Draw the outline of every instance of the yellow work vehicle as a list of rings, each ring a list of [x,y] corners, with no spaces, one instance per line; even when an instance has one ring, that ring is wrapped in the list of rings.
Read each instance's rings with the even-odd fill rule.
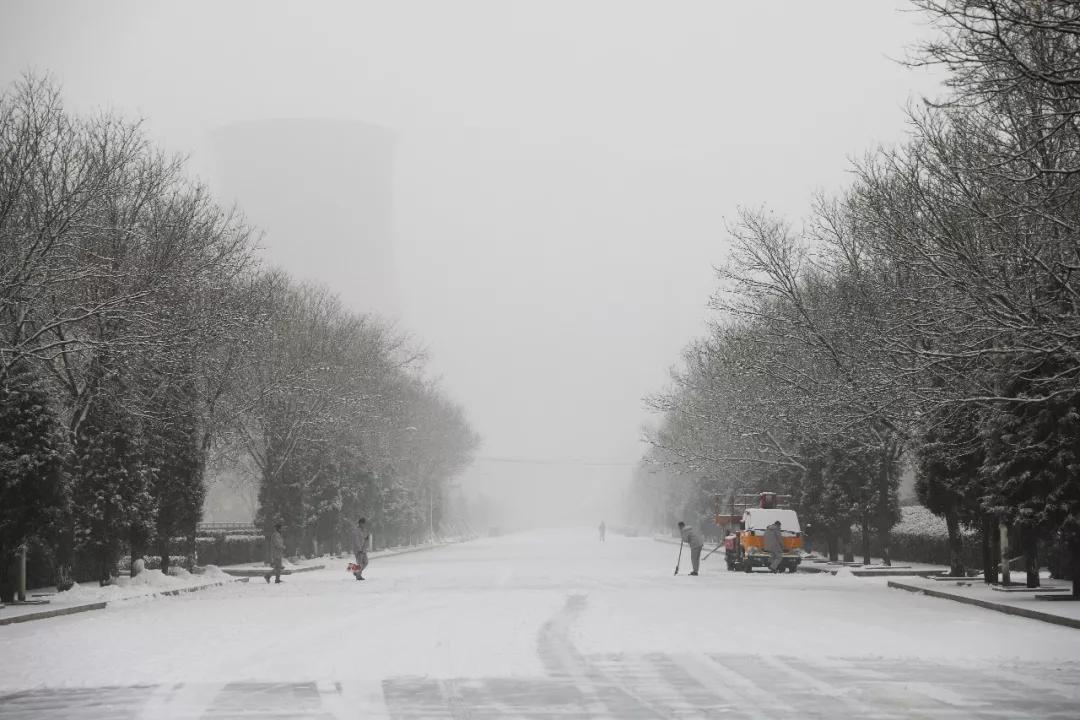
[[[803,538],[797,514],[794,510],[784,506],[791,498],[770,492],[763,492],[756,495],[740,495],[730,501],[728,513],[720,513],[721,497],[717,496],[716,524],[726,531],[724,538],[725,557],[728,570],[752,571],[754,567],[770,567],[771,556],[765,549],[765,529],[773,523],[779,520],[784,551],[779,571],[796,572],[802,558]]]

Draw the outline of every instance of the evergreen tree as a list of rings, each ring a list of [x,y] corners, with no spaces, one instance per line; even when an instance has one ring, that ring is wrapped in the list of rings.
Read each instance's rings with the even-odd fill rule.
[[[1080,596],[1080,427],[1080,396],[1072,387],[1064,387],[1062,392],[1032,401],[1033,385],[1045,386],[1046,378],[1063,377],[1072,366],[1068,358],[1051,358],[1014,375],[1004,385],[1002,394],[1015,400],[1005,403],[996,403],[987,411],[983,431],[986,454],[983,470],[990,488],[985,502],[989,511],[1019,528],[1026,551],[1030,553],[1040,532],[1061,530],[1070,541],[1073,571],[1074,595]]]
[[[205,463],[202,450],[195,406],[194,388],[190,384],[166,394],[167,413],[148,424],[145,463],[155,469],[151,490],[156,510],[156,517],[153,531],[155,548],[161,559],[161,571],[168,573],[173,538],[184,538],[189,570],[194,563],[194,539],[197,523],[201,517],[206,491],[204,480]],[[137,537],[132,539],[132,557],[141,555]]]
[[[915,450],[916,492],[920,502],[933,513],[945,519],[948,533],[950,557],[950,575],[963,577],[966,572],[963,560],[963,541],[960,525],[981,526],[983,514],[980,501],[985,492],[980,471],[986,454],[979,435],[977,412],[972,408],[961,408],[954,412],[937,414],[932,418]]]
[[[24,363],[17,363],[0,381],[0,600],[12,601],[14,592],[13,578],[9,573],[18,547],[43,531],[64,499],[64,484],[62,478],[63,443],[58,424],[45,384],[35,376]]]
[[[108,390],[99,393],[78,430],[75,451],[77,467],[72,492],[72,507],[76,546],[90,553],[93,560],[96,577],[103,586],[117,573],[117,565],[124,542],[133,537],[149,537],[154,526],[156,511],[153,493],[154,474],[144,461],[144,447],[140,424],[132,413],[124,405],[121,389],[118,383],[112,382]]]

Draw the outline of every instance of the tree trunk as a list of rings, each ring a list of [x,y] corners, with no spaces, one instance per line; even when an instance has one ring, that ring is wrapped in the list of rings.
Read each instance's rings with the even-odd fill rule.
[[[890,529],[883,527],[878,530],[882,551],[882,561],[884,566],[891,567],[890,536]]]
[[[842,542],[843,558],[843,562],[847,563],[851,563],[855,562],[855,558],[852,539],[852,533],[850,525],[847,525],[843,531],[841,536]]]
[[[1037,548],[1038,537],[1039,533],[1037,527],[1024,525],[1021,529],[1021,540],[1025,564],[1026,578],[1026,586],[1029,588],[1036,588],[1040,587],[1039,569],[1039,562]]]
[[[1080,531],[1074,531],[1069,541],[1070,549],[1070,558],[1069,565],[1073,584],[1072,589],[1072,595],[1074,599],[1080,600]]]
[[[839,559],[839,546],[838,537],[835,532],[829,531],[826,536],[826,542],[828,557],[829,560],[834,562]]]
[[[197,559],[197,549],[196,532],[194,526],[190,527],[185,539],[185,551],[184,568],[190,572],[194,572]]]
[[[877,507],[874,511],[878,521],[878,535],[881,543],[882,561],[884,566],[891,567],[890,538],[891,525],[888,520],[889,514],[888,510],[890,495],[890,479],[892,474],[890,470],[891,464],[888,459],[892,457],[893,452],[887,449],[883,454],[883,460],[878,478]]]
[[[99,586],[104,587],[110,585],[113,577],[116,564],[115,553],[110,544],[106,543],[101,546],[97,552],[98,570]]]
[[[145,554],[145,549],[144,538],[140,537],[136,534],[133,534],[130,541],[129,573],[131,577],[137,577],[139,570],[136,561]]]
[[[966,573],[963,557],[963,543],[956,504],[952,503],[948,508],[945,515],[947,527],[950,564],[949,575],[953,577],[964,577]]]
[[[56,557],[56,577],[57,589],[61,592],[69,590],[73,585],[75,552],[74,527],[74,521],[69,509],[65,509],[60,531],[57,538]]]
[[[981,537],[984,583],[989,584],[998,584],[998,578],[995,549],[997,545],[996,539],[998,536],[996,523],[992,517],[983,517]]]
[[[1053,534],[1048,544],[1047,559],[1048,568],[1052,579],[1072,579],[1069,570],[1069,547],[1065,533],[1059,530]]]
[[[160,570],[164,575],[168,575],[170,560],[169,555],[170,551],[169,538],[169,533],[165,532],[159,532],[156,543],[158,553],[161,559]]]
[[[5,603],[11,603],[15,601],[16,595],[16,585],[15,554],[5,550],[0,546],[0,602]]]
[[[872,565],[871,550],[871,544],[870,527],[868,519],[865,515],[861,523],[863,565]]]
[[[1000,561],[1001,553],[1001,537],[999,524],[995,518],[991,518],[987,528],[991,538],[991,549],[992,551],[991,562],[994,568],[994,584],[1000,584],[1002,578]]]
[[[1001,584],[1005,586],[1011,585],[1011,568],[1009,563],[1011,551],[1009,536],[1009,527],[1003,522],[999,522],[999,555],[1001,562]]]

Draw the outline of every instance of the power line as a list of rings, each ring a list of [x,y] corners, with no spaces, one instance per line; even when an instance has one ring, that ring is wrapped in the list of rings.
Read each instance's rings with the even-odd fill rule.
[[[619,466],[632,467],[637,466],[639,462],[633,461],[598,460],[580,459],[536,458],[502,456],[479,456],[474,459],[482,462],[517,464],[548,465],[608,466]]]

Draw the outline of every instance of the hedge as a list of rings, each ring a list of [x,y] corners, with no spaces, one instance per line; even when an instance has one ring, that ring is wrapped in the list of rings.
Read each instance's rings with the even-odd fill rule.
[[[206,565],[211,564],[221,566],[266,561],[268,557],[267,540],[264,536],[245,534],[215,534],[196,538],[196,549],[199,565]]]
[[[936,516],[922,506],[901,507],[903,519],[891,531],[889,537],[890,557],[892,561],[921,563],[950,566],[947,526],[944,519]],[[981,546],[978,534],[962,528],[963,546],[963,562],[967,568],[982,568]],[[852,532],[852,546],[857,558],[862,559],[862,531],[857,527]],[[881,541],[877,533],[871,533],[870,549],[872,557],[879,558],[883,556]]]

